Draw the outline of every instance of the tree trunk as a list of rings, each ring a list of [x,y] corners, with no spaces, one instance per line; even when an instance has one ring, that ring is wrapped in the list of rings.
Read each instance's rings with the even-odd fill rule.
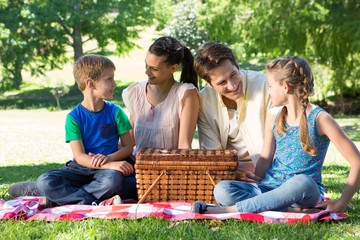
[[[83,48],[82,44],[83,44],[82,40],[81,29],[81,22],[77,23],[76,22],[74,26],[73,27],[73,34],[72,36],[73,40],[74,58],[74,62],[80,57],[83,55]],[[74,10],[80,14],[81,14],[81,8],[80,6],[82,1],[80,0],[74,6]]]
[[[82,42],[81,29],[80,25],[75,25],[77,26],[74,26],[73,36],[73,40],[74,58],[74,62],[80,57],[83,55],[83,49]]]
[[[11,71],[13,75],[13,86],[17,89],[19,89],[21,84],[22,84],[23,80],[22,76],[22,72],[23,64],[18,60],[15,61],[14,69]]]

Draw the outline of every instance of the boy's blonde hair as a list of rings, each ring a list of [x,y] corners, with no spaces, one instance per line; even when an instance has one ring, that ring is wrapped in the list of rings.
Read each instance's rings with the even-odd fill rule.
[[[73,74],[76,82],[80,91],[84,91],[86,86],[86,80],[89,78],[93,80],[98,80],[101,75],[104,71],[105,69],[109,69],[109,68],[114,70],[116,69],[114,63],[108,58],[103,56],[92,54],[87,54],[89,55],[84,55],[79,58],[78,59],[75,63],[73,69]]]
[[[295,56],[289,56],[281,58],[273,60],[268,63],[266,67],[266,71],[271,73],[276,81],[280,83],[286,82],[291,88],[300,101],[303,108],[303,113],[301,117],[299,130],[300,140],[302,147],[308,154],[313,156],[317,155],[317,150],[311,142],[308,134],[307,117],[306,110],[309,103],[309,97],[314,94],[314,77],[311,68],[309,64],[305,59]],[[284,124],[284,118],[287,113],[287,109],[283,108],[276,122],[276,134],[284,134],[286,130]]]

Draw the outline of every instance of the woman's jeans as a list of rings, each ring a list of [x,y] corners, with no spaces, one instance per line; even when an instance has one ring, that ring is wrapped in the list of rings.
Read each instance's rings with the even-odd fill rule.
[[[220,206],[231,206],[235,205],[239,213],[240,212],[253,212],[255,213],[270,210],[274,210],[279,211],[286,210],[287,207],[297,207],[306,208],[315,207],[319,202],[323,200],[319,190],[319,188],[315,181],[310,177],[301,173],[289,179],[280,186],[279,187],[275,187],[262,184],[250,183],[238,181],[221,181],[215,186],[214,195],[217,202]]]
[[[39,191],[51,201],[60,205],[71,204],[87,204],[98,203],[117,194],[119,194],[122,199],[137,199],[135,175],[124,177],[121,172],[114,170],[93,169],[81,166],[73,160],[66,163],[66,166],[60,169],[50,171],[39,176],[36,183]]]

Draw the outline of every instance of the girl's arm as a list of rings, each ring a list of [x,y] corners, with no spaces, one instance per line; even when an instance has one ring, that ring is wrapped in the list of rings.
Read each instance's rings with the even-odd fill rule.
[[[272,130],[273,128],[276,117],[276,111],[277,107],[267,111],[265,126],[265,131],[264,143],[260,157],[256,165],[255,171],[255,175],[261,178],[264,178],[266,173],[272,162],[274,156],[275,150],[275,140],[274,135]]]
[[[349,163],[351,167],[347,181],[341,196],[338,200],[334,201],[326,201],[320,204],[320,206],[326,206],[326,209],[335,212],[344,212],[348,204],[353,196],[359,188],[360,184],[360,153],[355,145],[348,137],[334,119],[329,114],[325,112],[321,112],[317,117],[316,123],[318,132],[322,135],[328,137],[330,140],[341,154]]]
[[[191,145],[195,130],[198,117],[199,108],[200,102],[198,93],[196,89],[189,90],[185,90],[183,98],[181,102],[182,106],[182,111],[180,117],[179,138],[179,142],[178,149],[191,149],[192,147]]]

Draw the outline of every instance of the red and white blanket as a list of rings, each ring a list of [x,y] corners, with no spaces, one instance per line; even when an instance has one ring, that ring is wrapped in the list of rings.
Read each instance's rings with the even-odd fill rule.
[[[172,221],[194,219],[213,219],[218,220],[235,219],[263,223],[293,223],[300,222],[304,223],[312,221],[314,222],[325,221],[337,221],[349,217],[345,214],[340,214],[327,211],[322,211],[318,213],[311,214],[305,213],[291,213],[285,212],[267,211],[259,213],[238,213],[216,214],[198,214],[190,212],[191,204],[180,202],[164,202],[140,204],[124,204],[116,206],[102,206],[80,205],[68,205],[44,209],[42,202],[44,202],[44,197],[20,197],[13,200],[7,201],[0,199],[0,220],[12,219],[28,221],[33,220],[55,221],[66,220],[81,220],[89,218],[116,219],[138,219],[150,216]]]

